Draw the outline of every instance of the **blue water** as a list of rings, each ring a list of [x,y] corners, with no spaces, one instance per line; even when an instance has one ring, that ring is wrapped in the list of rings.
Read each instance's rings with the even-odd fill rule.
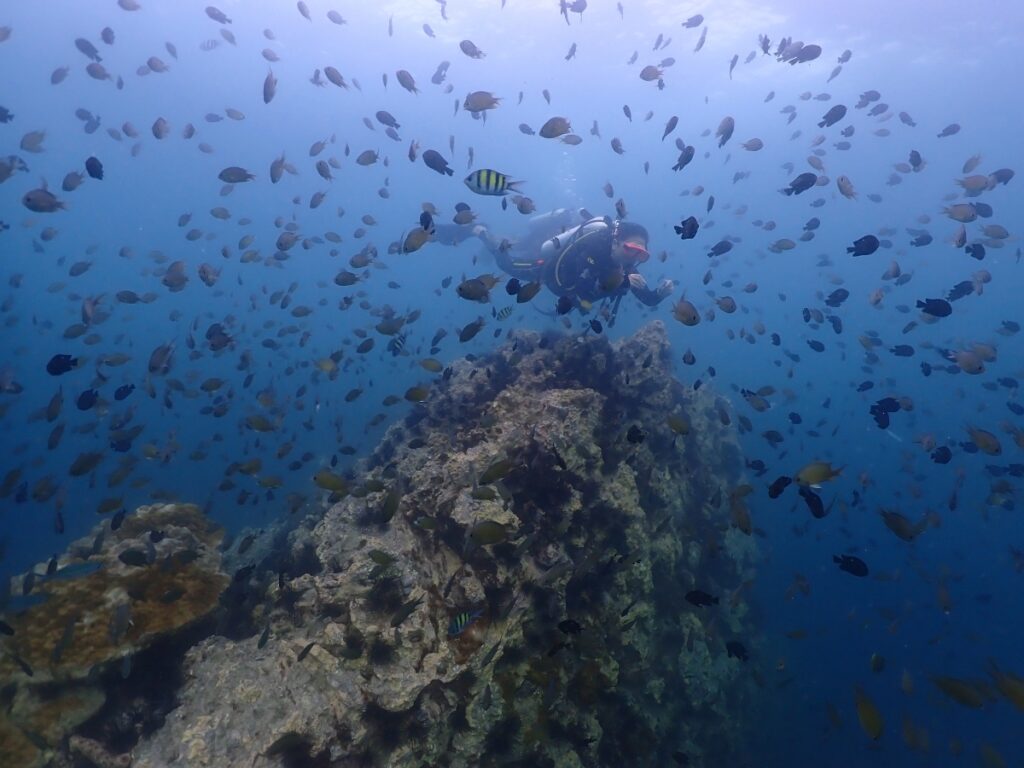
[[[0,129],[0,156],[20,156],[30,168],[0,184],[0,287],[4,325],[2,366],[23,391],[0,395],[3,473],[20,468],[29,500],[2,499],[0,575],[18,574],[92,529],[102,500],[120,497],[126,509],[166,497],[198,503],[233,532],[323,504],[311,474],[334,460],[343,471],[373,447],[385,428],[413,406],[380,402],[432,377],[418,366],[439,327],[449,331],[436,356],[444,362],[492,348],[507,327],[559,327],[546,292],[502,322],[453,292],[461,278],[495,270],[474,239],[454,248],[432,242],[414,254],[389,253],[431,201],[445,223],[465,201],[498,236],[517,237],[528,219],[460,183],[471,168],[496,168],[520,180],[539,213],[566,206],[612,215],[616,198],[652,233],[648,281],[675,280],[675,294],[652,311],[626,298],[611,336],[618,339],[656,317],[668,325],[681,378],[715,387],[754,428],[741,437],[748,459],[766,462],[750,502],[762,555],[755,588],[760,634],[747,643],[771,704],[752,739],[767,765],[946,765],[979,763],[983,742],[1020,765],[1019,714],[1002,697],[976,712],[949,700],[928,680],[933,674],[985,680],[988,657],[1019,675],[1022,598],[1009,547],[1024,547],[1015,501],[1019,479],[990,473],[1023,457],[1003,425],[1024,423],[1006,404],[1017,400],[1021,338],[997,333],[1002,321],[1019,321],[1020,178],[970,200],[991,204],[994,216],[967,224],[969,241],[983,241],[982,224],[1003,224],[1011,236],[979,262],[949,244],[957,224],[941,213],[969,156],[982,155],[976,174],[1021,167],[1020,8],[1007,2],[975,10],[961,3],[646,2],[596,3],[566,24],[555,1],[338,3],[344,26],[325,18],[331,5],[310,0],[311,22],[290,3],[220,2],[233,23],[224,28],[206,16],[203,2],[148,2],[132,13],[111,2],[7,3],[0,18],[13,32],[0,46],[4,80],[0,101],[15,117]],[[818,458],[846,469],[819,493],[836,504],[827,519],[813,520],[793,488],[771,501],[766,484]],[[903,332],[919,299],[939,297],[981,269],[991,273],[982,293],[954,301],[952,316]],[[981,375],[922,373],[921,362],[944,366],[936,348],[963,349],[975,341],[996,345],[997,357]],[[757,50],[761,33],[821,45],[822,57],[793,67]],[[405,329],[407,355],[393,356],[373,327],[383,306],[423,315]],[[733,295],[740,308],[688,328],[673,321],[670,304],[683,294],[705,313],[714,296]],[[880,522],[879,507],[942,520],[912,544],[898,540]],[[791,198],[778,193],[806,165],[817,135],[829,184]],[[873,745],[857,724],[853,691],[860,684],[885,717],[885,734]],[[126,453],[111,452],[106,437],[110,418],[130,408],[143,431]],[[519,132],[556,115],[567,117],[584,142],[576,147]],[[82,300],[98,296],[106,319],[89,328],[96,342],[63,338],[65,328],[80,321]],[[259,477],[280,476],[284,485],[271,491],[235,472],[231,490],[217,490],[229,465],[260,457]],[[333,277],[369,243],[379,254],[356,287],[336,287]],[[43,179],[68,208],[55,214],[30,213],[20,199]],[[123,88],[88,77],[76,37],[89,38]],[[93,154],[102,161],[106,177],[65,194],[60,181]],[[450,179],[406,158],[412,140],[443,153],[455,171]],[[344,241],[300,243],[275,262],[274,241],[289,221],[308,239],[336,231]],[[1004,450],[996,458],[967,452],[966,423],[996,433]],[[872,402],[889,395],[914,401],[881,431],[868,413]],[[471,90],[489,90],[503,99],[483,122],[457,106]],[[150,351],[173,342],[174,367],[145,391]],[[904,715],[930,735],[930,752],[910,752],[899,735]],[[334,138],[319,157],[340,160],[333,183],[317,176],[309,145]],[[257,175],[222,198],[217,173],[234,164]],[[215,355],[204,346],[205,329],[219,321],[234,338],[234,346]],[[953,450],[952,462],[937,466],[914,440],[927,433]],[[384,108],[401,123],[398,143],[362,122]],[[172,293],[159,282],[164,268],[177,259],[186,262],[187,287]],[[874,254],[853,259],[845,247],[869,232],[891,242]],[[872,570],[863,580],[837,570],[831,556],[857,553]],[[44,366],[58,352],[79,356],[81,368],[55,380]],[[928,164],[892,187],[886,181],[915,148]],[[871,88],[889,105],[887,122],[853,106]],[[104,451],[95,475],[68,477],[76,455]],[[352,88],[311,85],[313,70],[335,65]],[[771,409],[758,414],[738,392],[772,385]],[[842,333],[803,322],[804,307],[841,317]],[[637,77],[641,67],[668,58],[663,90]],[[283,152],[300,173],[270,184],[269,163]],[[692,214],[702,223],[696,239],[681,243],[671,228]],[[695,161],[676,174],[676,136],[697,147]],[[74,399],[94,384],[107,405],[79,412]],[[459,344],[457,330],[481,315],[488,323],[472,343]],[[735,136],[720,150],[713,132],[727,114],[737,122]],[[54,424],[38,416],[59,386],[65,405]],[[341,350],[338,379],[315,372],[314,362]],[[845,119],[825,130],[815,124],[837,102],[850,107]],[[123,484],[109,489],[107,477],[124,459],[138,462]],[[32,500],[32,488],[48,476],[59,490],[43,504]],[[894,259],[912,280],[898,287],[880,277]],[[158,295],[151,304],[118,304],[121,289]],[[223,271],[213,288],[201,284],[196,271],[204,261]],[[46,131],[41,154],[19,149],[22,135]],[[130,354],[125,365],[100,367],[107,381],[94,381],[101,355]],[[797,572],[811,582],[810,596],[784,597]],[[857,337],[878,334],[877,363],[868,363]],[[272,433],[255,433],[244,421],[259,413],[278,425]],[[279,80],[276,97],[264,105],[261,86],[269,68]],[[826,309],[823,298],[842,285],[851,295],[839,309]],[[240,263],[242,236],[253,235],[259,261]],[[421,93],[407,93],[396,81],[398,68],[412,72]],[[151,55],[170,65],[167,73],[136,74]],[[840,197],[833,180],[849,175],[859,198]],[[100,129],[86,135],[77,108],[99,115]],[[719,262],[705,255],[724,236],[735,245]],[[927,229],[935,241],[912,248],[907,228]],[[59,447],[47,451],[46,438],[56,422],[67,425]],[[457,45],[468,37],[487,55],[470,60]],[[201,411],[226,396],[231,406],[221,419]],[[124,403],[113,403],[113,390],[130,382],[138,388]],[[813,241],[798,239],[812,215],[822,220]],[[440,61],[451,61],[444,86],[429,81]],[[853,55],[832,83],[825,82],[845,48]],[[281,310],[269,297],[291,286],[291,307]],[[372,351],[358,355],[359,329],[377,340]],[[848,124],[856,128],[846,152],[833,147]],[[381,152],[374,166],[354,163],[366,148]],[[161,116],[171,133],[158,141],[149,130]],[[227,383],[212,395],[198,389],[211,376]],[[760,434],[775,429],[786,439],[774,450]],[[797,241],[793,251],[768,251],[780,237]],[[912,696],[899,690],[904,668],[915,680]],[[888,348],[913,344],[914,357],[894,357]],[[703,27],[684,30],[680,22],[701,12]],[[231,107],[245,119],[205,120]],[[747,153],[739,144],[757,136],[765,149]],[[50,73],[70,65],[66,81],[51,86]],[[877,308],[866,299],[880,285],[888,290]],[[836,706],[843,726],[830,725],[825,704]],[[82,259],[93,265],[77,278],[68,269]],[[660,134],[673,114],[679,127],[664,141]],[[996,481],[1008,483],[997,504],[989,496]],[[871,654],[886,658],[883,672],[870,671]],[[328,196],[315,211],[307,203],[318,189]],[[116,33],[113,46],[99,40],[105,25]],[[313,457],[296,471],[287,465],[307,452]],[[231,211],[225,222],[208,213],[218,205]],[[963,742],[963,757],[951,755],[950,738]],[[148,443],[167,460],[143,458]],[[511,303],[499,287],[492,306]],[[935,138],[954,121],[959,134]],[[672,42],[652,52],[659,33]],[[66,530],[54,532],[58,506]]]

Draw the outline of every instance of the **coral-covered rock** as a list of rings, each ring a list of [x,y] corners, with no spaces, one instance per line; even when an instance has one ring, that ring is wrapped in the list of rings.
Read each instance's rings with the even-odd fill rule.
[[[140,508],[115,531],[104,521],[91,535],[73,543],[51,577],[38,576],[31,594],[39,601],[26,610],[7,618],[15,633],[6,642],[7,655],[0,657],[0,682],[14,680],[26,681],[25,669],[12,658],[12,652],[32,670],[31,683],[82,679],[95,667],[137,652],[158,638],[175,631],[212,612],[228,580],[220,569],[220,554],[216,548],[222,534],[194,505],[167,504]],[[24,579],[15,581],[18,590],[23,589]]]
[[[393,425],[343,497],[301,538],[304,552],[315,551],[320,568],[270,587],[263,634],[240,642],[211,637],[189,652],[180,704],[160,731],[136,745],[135,764],[262,768],[284,764],[487,766],[521,761],[533,765],[665,765],[677,749],[719,765],[733,758],[726,746],[742,724],[748,686],[723,642],[746,630],[744,592],[753,546],[749,537],[730,528],[728,500],[744,468],[725,408],[708,389],[694,390],[673,379],[664,326],[657,322],[615,345],[602,337],[558,338],[520,332],[486,359],[458,361],[405,423]],[[699,608],[684,598],[692,590],[708,591],[719,603]]]

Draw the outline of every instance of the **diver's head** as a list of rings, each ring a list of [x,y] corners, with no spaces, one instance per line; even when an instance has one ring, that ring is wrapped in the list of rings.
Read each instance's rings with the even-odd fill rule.
[[[614,261],[623,266],[634,266],[647,261],[650,256],[647,246],[649,237],[646,228],[636,223],[617,221],[613,225],[611,254]]]

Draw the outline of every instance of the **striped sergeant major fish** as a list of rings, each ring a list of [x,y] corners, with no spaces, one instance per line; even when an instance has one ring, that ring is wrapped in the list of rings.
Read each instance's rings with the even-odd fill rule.
[[[451,620],[448,629],[448,633],[449,637],[456,637],[460,635],[476,620],[482,615],[482,611],[477,610],[473,611],[463,611],[454,616]]]
[[[501,196],[505,195],[510,191],[521,192],[517,185],[524,182],[510,180],[507,175],[491,169],[480,169],[468,175],[464,181],[468,188],[474,192],[482,195]]]

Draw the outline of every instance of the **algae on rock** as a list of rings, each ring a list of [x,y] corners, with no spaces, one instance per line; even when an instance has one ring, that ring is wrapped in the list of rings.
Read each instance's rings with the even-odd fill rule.
[[[24,592],[26,583],[37,582],[27,597],[37,601],[22,611],[5,616],[14,633],[4,639],[0,663],[0,689],[7,699],[0,711],[0,765],[45,765],[52,753],[63,748],[65,736],[100,709],[105,697],[97,676],[113,664],[213,613],[228,579],[220,567],[221,558],[217,548],[223,533],[193,505],[166,504],[140,508],[114,531],[107,520],[97,525],[91,534],[71,544],[52,575],[31,575],[14,581],[17,592]]]
[[[257,620],[269,633],[239,641],[210,636],[188,652],[186,683],[165,726],[136,745],[133,764],[262,768],[289,764],[409,766],[574,766],[667,765],[676,750],[712,765],[734,759],[752,692],[739,662],[728,657],[723,643],[750,631],[744,592],[754,554],[751,538],[731,529],[725,502],[744,466],[723,405],[707,388],[696,391],[673,379],[665,328],[658,321],[614,345],[602,336],[564,337],[517,331],[490,356],[456,362],[403,423],[394,425],[349,484],[353,490],[297,538],[295,547],[314,548],[320,569],[269,585],[265,613]],[[720,596],[720,605],[698,609],[683,598],[695,588]],[[670,414],[687,420],[688,435],[668,422]],[[481,483],[484,472],[497,465],[493,482]]]

